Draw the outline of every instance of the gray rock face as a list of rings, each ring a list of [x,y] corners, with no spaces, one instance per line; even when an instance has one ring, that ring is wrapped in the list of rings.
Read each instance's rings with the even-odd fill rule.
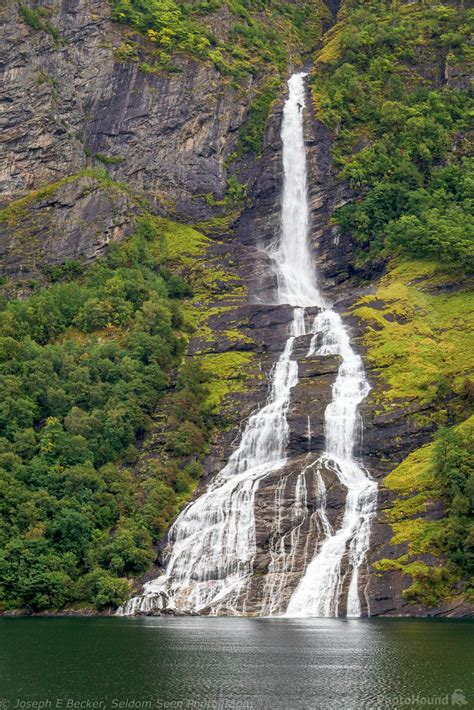
[[[321,505],[321,495],[315,474],[315,464],[319,454],[309,453],[289,456],[285,466],[270,474],[261,484],[256,497],[256,538],[257,552],[254,565],[255,574],[246,601],[248,613],[280,614],[285,611],[291,596],[302,577],[308,564],[317,552],[325,535],[318,512]],[[323,466],[320,470],[327,489],[327,495],[325,507],[330,524],[337,528],[344,510],[344,491]]]
[[[324,448],[324,413],[338,369],[339,359],[331,356],[307,356],[309,342],[307,336],[296,339],[294,354],[299,366],[300,381],[293,391],[288,419],[290,434],[284,465],[268,473],[257,490],[255,503],[256,541],[257,550],[254,560],[254,574],[242,604],[246,614],[253,615],[283,613],[303,574],[325,537],[325,532],[319,512],[322,504],[322,493],[319,488],[315,469],[322,475],[327,491],[324,507],[330,524],[336,528],[340,525],[345,506],[345,491],[332,472],[319,460]],[[241,320],[243,333],[252,334],[252,342],[247,345],[258,357],[262,371],[268,374],[278,358],[288,335],[293,309],[288,306],[242,305],[231,312],[230,318]],[[224,465],[239,443],[241,433],[247,419],[256,409],[264,405],[268,394],[268,379],[253,377],[244,392],[234,393],[225,410],[238,413],[239,418],[231,429],[216,440],[206,460],[207,476],[202,479],[196,498],[206,489],[209,481]],[[231,344],[220,338],[217,353],[231,349]],[[348,569],[347,560],[343,561],[344,590],[350,579],[344,575]],[[220,316],[210,322],[211,328],[217,330],[221,327]],[[342,605],[339,613],[345,613]]]
[[[113,51],[125,41],[125,29],[110,20],[110,5],[102,0],[62,0],[51,5],[51,21],[60,31],[65,43],[57,47],[46,32],[33,29],[21,21],[16,3],[7,3],[4,9],[2,78],[4,110],[2,121],[0,184],[4,197],[11,199],[39,186],[78,172],[91,163],[91,155],[101,154],[111,161],[106,166],[114,179],[127,182],[132,188],[143,192],[157,204],[164,198],[168,208],[173,205],[178,216],[202,220],[210,215],[210,209],[203,197],[208,191],[218,198],[223,196],[226,184],[225,160],[234,147],[235,133],[244,119],[250,99],[229,85],[209,63],[181,59],[182,73],[169,75],[143,74],[135,62],[119,63]],[[251,80],[245,80],[242,89],[251,89]]]
[[[62,185],[50,194],[29,203],[12,218],[0,223],[0,250],[1,270],[3,275],[26,279],[38,276],[45,264],[53,265],[62,263],[67,259],[89,261],[99,257],[110,242],[119,241],[131,233],[137,213],[136,208],[128,194],[124,191],[102,185],[90,177],[80,177],[73,181]]]

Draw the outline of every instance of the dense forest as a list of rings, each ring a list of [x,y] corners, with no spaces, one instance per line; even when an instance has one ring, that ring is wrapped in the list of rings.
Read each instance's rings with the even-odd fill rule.
[[[195,369],[182,368],[176,381],[173,409],[175,428],[167,444],[172,456],[167,466],[137,484],[129,468],[138,458],[136,442],[149,429],[151,417],[184,353],[187,329],[179,303],[192,295],[190,285],[168,267],[165,233],[152,218],[141,218],[132,237],[120,246],[112,245],[104,259],[84,272],[80,264],[71,261],[45,271],[51,285],[25,300],[4,300],[1,313],[2,445],[2,549],[1,558],[2,598],[10,606],[36,609],[59,608],[73,601],[85,601],[101,608],[120,603],[129,593],[125,577],[143,573],[154,559],[152,540],[163,534],[177,509],[179,497],[190,492],[201,470],[198,461],[213,419],[206,401],[206,375]]]
[[[364,355],[384,380],[373,396],[382,416],[393,404],[415,400],[424,406],[413,415],[427,427],[427,441],[410,449],[385,481],[395,498],[384,509],[396,544],[406,545],[401,556],[377,560],[374,573],[400,571],[410,579],[403,598],[428,608],[453,595],[472,594],[474,477],[473,460],[472,290],[469,286],[474,266],[472,111],[469,70],[472,65],[472,12],[464,2],[441,3],[345,0],[335,21],[324,3],[247,0],[113,0],[104,4],[121,42],[113,47],[113,62],[146,76],[181,80],[183,59],[212,68],[227,91],[234,91],[246,108],[225,163],[224,195],[196,194],[213,213],[187,220],[199,231],[184,225],[159,191],[145,197],[114,179],[122,159],[95,150],[85,155],[96,167],[81,174],[109,189],[133,195],[133,229],[120,243],[111,241],[98,259],[41,260],[38,272],[22,281],[7,271],[0,281],[0,610],[114,609],[132,594],[133,585],[156,561],[157,545],[199,484],[213,440],[231,427],[228,410],[221,406],[228,393],[244,387],[245,372],[255,365],[243,346],[217,360],[189,357],[189,339],[209,336],[208,317],[219,289],[243,297],[241,287],[206,259],[205,251],[216,234],[229,242],[239,215],[251,207],[245,161],[259,162],[272,112],[279,103],[290,67],[311,64],[308,80],[316,119],[331,136],[332,163],[351,195],[330,219],[355,246],[351,277],[359,289],[370,287],[349,310],[365,325]],[[13,234],[65,185],[51,182],[4,202],[0,224]],[[33,39],[41,34],[51,53],[67,50],[67,43],[45,4],[19,3],[18,20]],[[160,439],[160,460],[143,464],[143,446],[160,424],[160,415],[168,420]],[[42,86],[50,92],[53,111],[57,86],[45,75]],[[424,513],[438,500],[443,511],[433,520]],[[245,341],[245,336],[227,329],[226,338]]]
[[[353,3],[345,19],[330,32],[328,42],[317,60],[313,81],[319,118],[338,134],[334,150],[341,177],[364,193],[364,197],[339,210],[335,216],[343,229],[355,234],[361,258],[373,255],[400,253],[414,257],[433,258],[443,262],[462,263],[468,271],[474,267],[472,201],[473,164],[468,136],[472,109],[472,99],[467,91],[446,84],[446,75],[452,67],[461,66],[472,49],[469,45],[471,12],[453,6],[412,4],[404,8],[398,4],[370,3]],[[433,61],[432,71],[441,74],[431,83],[415,69],[421,53],[424,62]]]

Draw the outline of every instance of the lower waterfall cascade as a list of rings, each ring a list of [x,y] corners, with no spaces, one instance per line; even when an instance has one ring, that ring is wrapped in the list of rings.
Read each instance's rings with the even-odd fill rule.
[[[298,382],[298,362],[293,357],[295,339],[312,335],[308,355],[338,355],[340,364],[332,390],[332,398],[325,410],[325,451],[303,467],[297,478],[292,508],[288,513],[296,523],[290,534],[281,537],[272,554],[259,615],[282,615],[290,617],[337,616],[342,612],[351,617],[361,616],[360,573],[368,551],[371,521],[376,511],[377,486],[361,463],[353,457],[361,427],[358,407],[370,390],[361,359],[352,349],[349,336],[340,317],[327,303],[319,291],[308,240],[309,224],[306,159],[303,126],[305,103],[305,73],[296,73],[288,80],[289,94],[284,106],[281,134],[283,149],[283,186],[280,236],[268,249],[277,274],[277,303],[294,306],[293,319],[286,343],[272,371],[267,403],[247,421],[237,448],[206,490],[180,513],[169,531],[165,574],[145,584],[142,593],[126,602],[116,613],[127,615],[165,610],[216,615],[244,615],[249,612],[249,596],[256,552],[255,499],[261,481],[284,467],[289,434],[287,417],[292,390]],[[309,494],[309,479],[316,494],[311,523],[320,533],[315,551],[307,551],[305,568],[284,609],[282,599],[288,576],[294,572],[295,546],[304,544],[302,526]],[[322,472],[328,470],[346,491],[345,507],[337,530],[330,523],[326,509],[326,486]],[[275,492],[275,529],[279,528],[278,496],[282,495],[283,477]],[[320,312],[310,317],[305,309],[316,307]],[[308,437],[312,431],[308,415]]]

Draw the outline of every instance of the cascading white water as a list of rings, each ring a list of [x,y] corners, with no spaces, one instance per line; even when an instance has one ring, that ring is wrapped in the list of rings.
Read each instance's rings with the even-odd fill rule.
[[[183,510],[170,530],[169,539],[172,549],[164,575],[145,585],[143,594],[127,602],[121,611],[126,614],[166,607],[195,613],[207,609],[211,614],[240,613],[236,606],[252,573],[252,565],[255,549],[254,497],[260,480],[284,463],[284,452],[288,436],[287,412],[291,389],[298,381],[297,362],[291,359],[294,339],[304,333],[304,311],[297,308],[292,326],[292,332],[273,371],[268,404],[249,419],[238,448],[230,457],[227,465],[217,476],[207,491]]]
[[[281,218],[281,233],[277,242],[270,250],[276,267],[278,282],[278,303],[304,307],[323,304],[323,299],[317,287],[316,276],[308,243],[309,213],[307,194],[307,179],[306,158],[303,129],[303,112],[305,104],[304,72],[292,76],[288,82],[289,96],[284,107],[281,135],[283,150],[283,188]]]
[[[353,455],[358,427],[358,405],[367,395],[370,389],[365,377],[361,358],[354,353],[340,316],[328,308],[315,318],[312,331],[322,337],[322,344],[316,352],[321,355],[338,354],[342,360],[332,391],[333,398],[325,410],[325,427],[326,449],[320,461],[326,469],[332,471],[347,490],[344,514],[340,528],[335,532],[329,527],[325,538],[291,598],[286,612],[286,616],[338,616],[343,580],[342,563],[347,554],[351,576],[347,598],[347,616],[358,617],[361,613],[358,585],[359,570],[368,549],[371,519],[375,511],[377,487],[364,468],[354,460]],[[317,336],[313,335],[309,354],[314,354]]]
[[[298,382],[298,363],[292,357],[295,338],[306,334],[304,308],[315,305],[324,309],[314,320],[309,332],[314,334],[309,355],[315,352],[317,333],[322,334],[322,341],[317,354],[338,354],[343,359],[333,389],[333,397],[325,412],[326,451],[319,460],[310,464],[299,474],[291,516],[297,522],[303,519],[307,494],[306,477],[310,468],[314,472],[318,501],[317,525],[323,540],[289,602],[287,616],[337,616],[343,581],[342,564],[347,555],[351,572],[347,603],[347,615],[360,616],[358,571],[365,558],[376,497],[376,485],[352,457],[357,430],[357,407],[369,390],[360,358],[354,353],[339,315],[327,307],[318,289],[308,242],[309,216],[303,122],[305,100],[304,73],[292,75],[288,83],[289,95],[284,107],[282,133],[284,173],[280,238],[270,250],[278,276],[277,302],[295,306],[291,332],[281,355],[273,370],[267,404],[249,419],[238,447],[206,492],[184,509],[170,530],[169,539],[170,553],[164,575],[146,584],[142,594],[126,603],[118,613],[131,614],[165,607],[183,612],[220,614],[245,613],[246,590],[251,579],[256,548],[254,506],[256,492],[261,481],[284,465],[288,433],[287,413],[292,389]],[[273,572],[280,572],[278,581],[269,574],[261,612],[271,614],[278,609],[286,574],[293,570],[294,558],[292,551],[299,542],[302,526],[297,524],[291,534],[289,555],[282,537],[281,550],[272,555]],[[322,466],[332,471],[347,489],[345,512],[340,529],[334,533],[325,511],[326,489],[321,473]],[[276,493],[283,492],[283,481]]]

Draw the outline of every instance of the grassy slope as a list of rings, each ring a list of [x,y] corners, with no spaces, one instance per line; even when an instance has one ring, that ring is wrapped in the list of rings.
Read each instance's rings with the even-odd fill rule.
[[[452,397],[465,397],[466,378],[472,375],[474,367],[474,350],[471,339],[474,326],[474,294],[464,273],[455,267],[448,269],[437,262],[404,260],[390,267],[380,280],[373,294],[360,298],[352,312],[367,324],[367,331],[364,342],[368,349],[367,357],[371,365],[380,370],[387,387],[377,394],[377,404],[382,410],[401,400],[407,402],[415,399],[422,405],[440,401],[440,388],[447,395],[445,407],[439,409],[439,420],[443,425],[450,419],[446,408],[454,404]]]
[[[435,475],[435,443],[430,443],[413,452],[386,477],[384,485],[397,495],[394,503],[385,510],[386,518],[393,530],[392,545],[405,545],[407,551],[395,559],[383,559],[373,565],[378,572],[398,570],[411,577],[411,583],[404,591],[404,596],[413,603],[420,602],[428,607],[439,604],[443,600],[453,598],[467,591],[468,596],[473,602],[471,582],[465,579],[464,569],[453,562],[446,554],[446,544],[452,536],[451,527],[453,520],[448,509],[441,518],[430,519],[430,511],[436,503],[444,498],[439,478]],[[471,444],[474,438],[474,415],[463,422],[453,427],[452,431]],[[429,565],[421,558],[429,554]]]
[[[191,332],[204,341],[216,338],[210,322],[213,317],[232,310],[246,299],[246,291],[235,269],[224,269],[219,257],[209,255],[208,248],[219,243],[206,237],[192,228],[165,220],[158,220],[164,227],[168,258],[172,266],[179,271],[187,274],[193,289],[193,297],[183,304],[184,321]],[[245,350],[239,350],[236,343],[247,343],[249,338],[236,327],[217,334],[217,337],[233,341],[232,351],[217,353],[208,352],[204,349],[195,353],[192,358],[210,378],[208,385],[209,392],[207,401],[213,412],[218,412],[225,397],[230,393],[241,391],[250,375],[256,376],[251,366],[254,362],[254,354]]]

